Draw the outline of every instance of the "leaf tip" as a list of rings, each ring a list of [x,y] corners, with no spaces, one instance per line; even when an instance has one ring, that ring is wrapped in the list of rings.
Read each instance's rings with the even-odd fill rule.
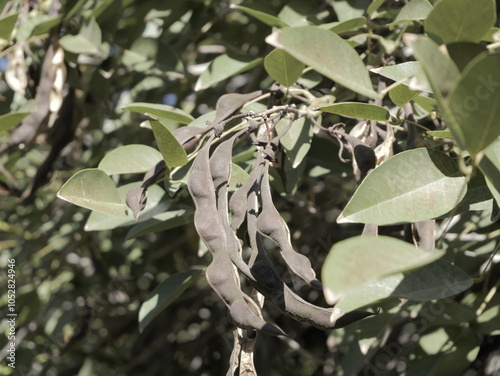
[[[267,43],[273,46],[274,47],[282,49],[286,49],[285,48],[279,41],[279,37],[281,33],[281,30],[277,30],[265,38],[266,43]]]
[[[335,292],[328,287],[324,285],[323,291],[325,299],[326,300],[328,304],[333,305],[335,304],[342,298],[342,294],[335,293]],[[332,315],[332,319],[336,314],[335,311]]]

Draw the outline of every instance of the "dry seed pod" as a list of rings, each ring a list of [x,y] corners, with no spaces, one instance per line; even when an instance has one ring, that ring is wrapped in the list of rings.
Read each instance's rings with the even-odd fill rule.
[[[194,218],[195,226],[200,237],[214,257],[211,263],[207,268],[206,277],[209,284],[224,302],[229,309],[232,321],[239,327],[247,329],[256,329],[272,335],[286,335],[280,328],[264,321],[256,312],[258,308],[252,307],[249,298],[240,290],[239,278],[234,266],[229,258],[228,243],[225,230],[217,211],[215,190],[210,172],[209,149],[211,138],[199,152],[193,163],[188,179],[188,188],[196,207]]]
[[[258,231],[275,242],[280,247],[282,256],[292,276],[292,281],[295,289],[298,290],[306,284],[318,289],[322,289],[322,284],[317,278],[310,261],[307,257],[295,251],[291,244],[290,233],[287,225],[273,204],[269,181],[269,164],[267,161],[262,179],[261,188],[262,211],[257,219],[257,227]]]
[[[273,304],[278,310],[297,321],[308,324],[317,328],[325,330],[340,328],[354,322],[371,315],[370,312],[356,311],[344,314],[339,310],[334,308],[327,308],[319,307],[304,300],[293,292],[282,280],[276,271],[265,250],[260,235],[257,231],[256,224],[255,209],[257,205],[257,201],[255,192],[250,192],[249,196],[248,205],[249,210],[248,217],[248,232],[252,254],[249,264],[253,275],[258,282],[252,285]]]

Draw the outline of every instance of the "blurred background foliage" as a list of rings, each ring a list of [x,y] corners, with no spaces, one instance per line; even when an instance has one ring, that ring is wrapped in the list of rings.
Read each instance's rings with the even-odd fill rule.
[[[0,38],[1,51],[0,115],[19,114],[20,118],[34,111],[37,88],[42,79],[49,46],[62,46],[65,60],[57,68],[67,83],[50,100],[63,103],[58,115],[47,111],[33,135],[13,137],[18,120],[0,124],[0,261],[2,282],[8,259],[15,258],[17,283],[17,370],[6,367],[5,352],[1,353],[0,373],[26,375],[225,375],[233,341],[225,308],[201,277],[141,333],[138,329],[138,312],[142,302],[161,281],[179,271],[207,266],[210,255],[199,256],[199,240],[192,224],[127,240],[128,227],[99,231],[84,231],[89,211],[59,200],[55,193],[78,170],[97,166],[107,152],[121,145],[140,144],[155,146],[151,131],[140,126],[145,117],[121,109],[131,102],[161,103],[179,107],[196,118],[212,110],[221,94],[269,88],[273,82],[261,65],[196,92],[192,89],[209,62],[224,53],[253,59],[263,57],[273,49],[263,41],[273,28],[242,12],[232,9],[228,0],[147,1],[129,0],[47,1],[1,0]],[[486,276],[460,297],[432,303],[385,301],[379,315],[332,334],[295,323],[269,309],[271,320],[295,335],[291,338],[258,337],[255,362],[260,375],[401,374],[408,362],[446,355],[439,367],[460,363],[449,375],[492,375],[498,371],[499,300],[495,297],[484,310],[492,310],[486,321],[477,321],[473,309],[499,282],[498,265],[495,261]],[[356,187],[349,167],[338,161],[338,146],[331,139],[317,136],[313,141],[302,183],[296,194],[275,199],[277,207],[290,225],[295,246],[312,260],[314,269],[319,270],[333,243],[360,233],[362,225],[339,225],[334,222]],[[443,247],[453,249],[454,261],[474,278],[479,278],[486,262],[492,257],[499,225],[488,221],[490,212],[468,212],[448,226]],[[385,26],[394,19],[406,1],[380,2],[380,17],[367,20],[361,30],[342,35],[353,40],[359,53],[366,53],[366,64],[379,67],[385,58],[404,63],[409,58],[399,45],[401,29]],[[365,15],[371,1],[300,1],[271,0],[250,2],[272,14],[327,23]],[[192,202],[184,188],[172,198],[163,200],[165,207],[192,209]],[[322,94],[330,93],[332,83],[325,78],[315,89]],[[406,375],[424,375],[426,364],[421,362]],[[325,305],[320,293],[309,292],[306,299]],[[389,226],[382,231],[392,236],[401,232],[401,226]],[[120,176],[120,185],[139,180],[135,175]],[[421,23],[410,23],[406,29],[421,33]],[[0,304],[5,307],[7,301],[3,285]],[[239,145],[241,153],[250,150],[250,145]],[[355,94],[344,92],[346,100]],[[366,38],[371,32],[379,37]],[[0,348],[7,342],[2,336]]]

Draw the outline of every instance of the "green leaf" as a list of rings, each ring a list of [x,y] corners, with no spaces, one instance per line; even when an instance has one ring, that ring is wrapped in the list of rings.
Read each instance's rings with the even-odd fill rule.
[[[186,152],[173,135],[168,129],[166,125],[160,120],[158,121],[148,121],[152,129],[160,151],[168,167],[172,168],[173,167],[182,166],[188,163],[188,160]]]
[[[136,173],[147,172],[160,161],[163,159],[162,154],[157,150],[149,146],[137,144],[132,144],[119,147],[106,154],[99,164],[98,168],[110,175],[117,174]]]
[[[335,304],[339,299],[348,295],[367,283],[381,277],[414,269],[430,263],[442,257],[445,252],[427,252],[399,239],[383,236],[355,236],[339,242],[333,246],[325,260],[321,273],[325,296],[330,304]]]
[[[388,24],[387,26],[393,26],[401,23],[405,23],[410,21],[421,20],[426,19],[429,14],[433,9],[432,5],[426,0],[412,0],[403,7],[398,14],[394,22]]]
[[[90,18],[87,23],[82,26],[79,34],[75,35],[64,35],[59,41],[61,45],[66,51],[78,54],[90,54],[98,52],[102,42],[102,37],[101,30],[94,18]]]
[[[32,36],[36,36],[47,33],[51,30],[50,29],[57,25],[61,22],[62,16],[51,16],[42,14],[29,19],[26,21],[21,23],[16,33],[16,38],[18,42],[26,41],[28,39]]]
[[[440,152],[423,148],[419,148],[400,153],[392,157],[371,172],[360,185],[337,220],[338,223],[365,223],[381,225],[421,221],[438,217],[452,210],[463,198],[467,190],[466,179],[460,174],[456,165],[449,157]]]
[[[389,96],[394,103],[399,107],[403,107],[407,103],[417,96],[417,95],[421,93],[421,90],[411,90],[407,85],[401,84],[395,87],[389,91]]]
[[[449,97],[445,119],[459,146],[475,155],[484,149],[500,135],[500,128],[498,121],[500,114],[500,72],[500,55],[496,54],[484,57],[480,56],[468,65],[451,93]]]
[[[488,56],[488,49],[484,46],[480,44],[476,43],[466,42],[458,42],[452,43],[446,46],[448,53],[460,71],[463,71],[470,62],[474,60],[477,56],[481,55]]]
[[[271,53],[267,55],[264,61],[264,66],[268,74],[276,81],[285,87],[289,87],[297,81],[301,75],[305,65],[284,51],[279,49],[274,49]]]
[[[100,231],[118,228],[119,227],[135,225],[139,222],[134,219],[132,211],[128,211],[127,217],[120,217],[96,211],[92,211],[87,220],[84,227],[84,231]],[[165,211],[170,206],[170,199],[161,201],[165,195],[165,191],[157,185],[148,186],[146,206],[142,211],[139,220],[141,222],[150,218],[155,215]],[[126,194],[130,188],[140,186],[142,182],[137,182],[124,185],[125,186],[117,187],[121,202],[125,202]]]
[[[418,301],[429,301],[453,296],[466,290],[472,286],[473,282],[465,272],[443,260],[438,260],[418,269],[403,273],[396,273],[369,281],[339,300],[336,307],[348,312],[390,297],[396,297],[410,299]]]
[[[366,17],[358,17],[352,19],[341,22],[336,22],[325,24],[319,25],[320,28],[329,30],[336,33],[336,34],[340,34],[348,32],[355,31],[366,26]]]
[[[338,18],[341,22],[353,19],[362,16],[367,8],[371,1],[369,0],[336,0],[332,5]]]
[[[4,17],[0,19],[0,39],[3,39],[9,41],[13,30],[18,18],[19,13],[15,13]]]
[[[327,77],[359,94],[372,98],[378,98],[379,94],[373,90],[372,84],[367,70],[363,62],[355,50],[344,40],[334,33],[314,26],[305,26],[280,30],[269,36],[266,41],[273,46],[284,50],[297,59]]]
[[[403,63],[379,68],[374,68],[370,70],[373,72],[395,81],[404,81],[416,75],[421,68],[420,62],[416,61],[411,61]]]
[[[31,113],[28,112],[12,112],[0,116],[0,132],[6,132],[15,127],[22,122],[23,119]]]
[[[194,119],[191,115],[177,108],[168,105],[158,104],[145,103],[141,102],[134,102],[122,108],[136,113],[148,114],[161,119],[166,119],[174,121],[183,124],[187,124],[191,123]]]
[[[484,150],[484,154],[479,164],[479,167],[485,176],[487,185],[498,205],[500,206],[500,138],[498,138]]]
[[[495,0],[442,0],[436,4],[434,8],[425,21],[424,26],[425,31],[433,40],[439,44],[445,43],[446,44],[460,41],[479,42],[488,31],[494,25],[496,17]]]
[[[323,112],[334,113],[343,116],[355,118],[372,120],[381,121],[387,121],[390,116],[388,110],[383,107],[375,105],[363,103],[353,102],[344,102],[342,103],[337,103],[321,107],[317,109]]]
[[[313,124],[304,118],[298,118],[293,124],[290,129],[279,141],[285,150],[286,156],[290,163],[292,168],[296,168],[303,160],[306,156],[310,148],[313,135]],[[285,131],[289,123],[290,119],[281,119],[276,126],[278,134],[280,134]]]
[[[249,174],[238,165],[232,162],[232,166],[231,177],[228,189],[230,191],[234,191],[238,188],[243,185],[247,182],[249,178]]]
[[[254,59],[250,57],[224,54],[214,59],[209,66],[200,76],[195,86],[195,91],[201,91],[219,82],[238,74],[246,71],[258,65],[262,62],[262,58]]]
[[[440,50],[437,44],[426,38],[422,37],[413,45],[415,57],[420,61],[432,87],[437,100],[441,103],[443,102],[443,97],[446,97],[459,78],[460,74],[457,67],[448,55],[444,55]]]
[[[436,131],[427,131],[427,134],[435,138],[442,139],[447,138],[451,139],[453,138],[453,134],[452,133],[449,129],[444,129],[446,130]]]
[[[135,238],[153,232],[158,232],[167,230],[181,226],[192,222],[194,214],[193,211],[181,210],[171,211],[159,214],[138,224],[131,228],[127,234],[126,239]]]
[[[61,188],[57,194],[58,197],[79,206],[93,210],[99,211],[117,216],[127,216],[127,208],[120,198],[118,191],[114,183],[111,179],[104,171],[97,169],[87,169],[78,172],[69,179]]]
[[[245,3],[246,6],[244,6],[233,4],[232,3],[230,7],[234,9],[238,9],[249,15],[270,26],[275,27],[283,27],[288,25],[277,17],[271,13],[271,11],[255,4]]]
[[[188,287],[199,279],[204,272],[201,270],[187,270],[170,276],[159,284],[151,293],[141,306],[138,317],[139,323],[139,329],[142,333],[146,327],[165,309],[177,299]]]

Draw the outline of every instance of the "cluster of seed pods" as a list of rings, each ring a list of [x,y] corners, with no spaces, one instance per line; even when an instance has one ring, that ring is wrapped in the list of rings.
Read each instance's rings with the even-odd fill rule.
[[[241,289],[240,275],[244,276],[255,290],[264,296],[277,310],[298,321],[325,330],[340,328],[372,314],[368,312],[356,311],[345,314],[335,308],[323,308],[306,301],[298,295],[284,282],[272,263],[264,246],[263,237],[267,237],[276,244],[291,276],[293,288],[297,290],[305,286],[322,289],[321,283],[317,278],[310,261],[306,256],[295,251],[291,243],[290,232],[286,223],[274,206],[269,179],[269,170],[279,136],[269,142],[258,142],[257,158],[248,181],[229,196],[228,190],[231,174],[233,145],[236,139],[250,129],[243,129],[221,143],[210,153],[210,147],[216,136],[211,135],[199,150],[189,173],[188,182],[188,189],[195,205],[194,223],[198,234],[212,255],[212,260],[206,271],[206,278],[209,284],[227,306],[231,320],[236,327],[249,330],[257,330],[264,333],[277,336],[286,334],[281,328],[264,320],[259,305]],[[250,248],[250,256],[246,262],[242,255],[243,244]],[[244,233],[243,239],[238,238],[238,234]]]

